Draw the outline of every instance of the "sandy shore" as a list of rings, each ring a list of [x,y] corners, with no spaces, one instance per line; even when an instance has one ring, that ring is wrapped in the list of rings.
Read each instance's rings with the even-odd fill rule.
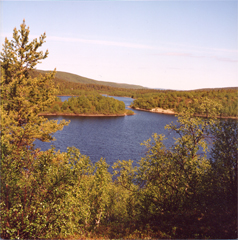
[[[179,114],[170,109],[164,110],[166,109],[158,108],[154,108],[150,110],[143,109],[137,108],[131,108],[133,109],[141,111],[145,111],[150,112],[164,114],[175,115]],[[238,117],[234,117],[230,116],[231,117],[227,116],[229,117],[225,116],[217,116],[217,118],[226,119],[238,119]],[[200,117],[205,117],[206,119],[206,116],[204,115],[195,114],[195,116]]]
[[[177,113],[170,109],[165,109],[167,110],[160,108],[154,108],[150,110],[142,109],[138,108],[134,108],[135,110],[146,111],[150,112],[163,114],[176,115]]]

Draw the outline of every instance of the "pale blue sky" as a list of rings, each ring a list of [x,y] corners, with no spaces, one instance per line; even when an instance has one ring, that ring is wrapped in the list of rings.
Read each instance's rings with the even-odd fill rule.
[[[37,69],[64,71],[99,80],[142,85],[146,87],[185,90],[204,88],[227,87],[238,86],[238,1],[122,1],[7,1],[1,0],[0,5],[1,11],[0,40],[1,46],[6,36],[11,40],[13,27],[19,28],[24,18],[30,29],[30,36],[34,38],[45,32],[47,36],[43,49],[49,49],[49,57],[39,65]]]

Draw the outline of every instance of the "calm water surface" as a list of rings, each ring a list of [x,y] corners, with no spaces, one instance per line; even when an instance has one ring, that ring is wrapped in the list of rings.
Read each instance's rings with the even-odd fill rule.
[[[43,150],[49,149],[51,145],[55,146],[56,150],[66,151],[68,146],[74,146],[80,150],[81,154],[89,156],[92,162],[98,161],[101,157],[105,158],[107,163],[111,165],[118,160],[132,160],[137,161],[144,157],[146,152],[146,147],[141,145],[142,142],[150,138],[153,133],[163,133],[168,139],[165,144],[169,146],[174,142],[172,134],[168,130],[164,130],[164,126],[172,121],[176,122],[177,118],[172,115],[167,115],[133,110],[136,115],[121,117],[89,117],[67,116],[49,116],[48,119],[64,120],[71,120],[70,124],[61,131],[56,132],[54,136],[57,140],[50,143],[45,143],[38,141],[35,142],[37,147],[41,148]],[[127,108],[134,99],[121,97],[115,97],[115,98],[124,102]],[[61,97],[62,102],[69,97]]]

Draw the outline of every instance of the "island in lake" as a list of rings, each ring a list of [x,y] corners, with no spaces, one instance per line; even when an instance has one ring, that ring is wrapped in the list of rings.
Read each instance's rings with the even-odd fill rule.
[[[46,116],[49,115],[72,116],[102,117],[107,116],[105,117],[113,116],[111,117],[120,116],[134,115],[134,112],[125,108],[124,102],[115,99],[110,97],[106,97],[96,93],[89,93],[89,94],[76,97],[72,97],[67,100],[63,102],[57,97],[55,103],[50,106],[44,109],[45,110],[38,115],[42,115]]]

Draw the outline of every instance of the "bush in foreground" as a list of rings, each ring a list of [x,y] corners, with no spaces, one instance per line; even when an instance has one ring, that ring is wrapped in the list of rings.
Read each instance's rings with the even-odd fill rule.
[[[50,121],[38,115],[45,107],[54,102],[55,91],[52,87],[51,81],[53,74],[32,79],[28,74],[39,60],[43,59],[48,55],[36,51],[44,42],[45,34],[38,40],[28,43],[29,30],[23,21],[20,31],[14,30],[13,42],[5,41],[4,50],[1,54],[2,63],[1,92],[1,198],[0,202],[1,214],[1,237],[5,239],[64,238],[201,238],[237,238],[237,122],[217,121],[214,116],[219,108],[217,104],[207,99],[198,106],[201,113],[208,114],[210,118],[199,118],[194,116],[196,109],[191,108],[181,113],[177,123],[172,123],[166,127],[179,135],[172,147],[166,148],[163,143],[164,136],[155,134],[152,140],[145,141],[148,151],[145,157],[139,161],[138,166],[134,167],[132,161],[119,161],[113,165],[114,175],[110,174],[105,160],[101,159],[93,165],[88,157],[80,154],[78,149],[70,148],[64,153],[57,152],[53,149],[43,152],[34,148],[34,140],[52,141],[52,134],[68,124],[63,121],[59,124],[55,121]],[[207,138],[212,138],[214,143],[212,151],[212,160],[206,156],[207,148]]]

